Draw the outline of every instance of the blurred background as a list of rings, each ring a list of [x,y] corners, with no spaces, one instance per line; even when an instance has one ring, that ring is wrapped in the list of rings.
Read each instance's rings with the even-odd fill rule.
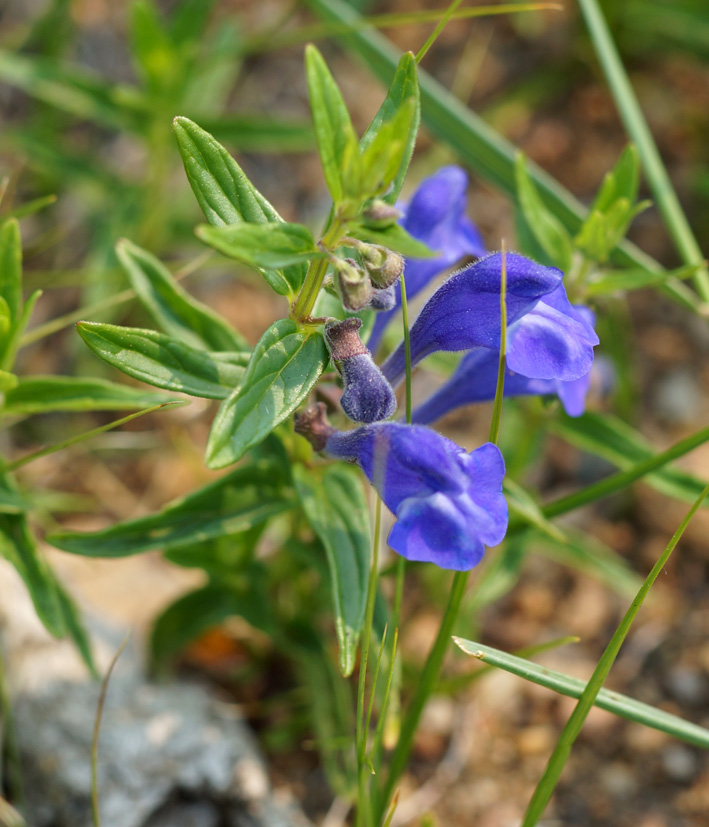
[[[150,327],[144,312],[122,294],[127,284],[114,255],[115,241],[127,236],[181,273],[190,292],[225,315],[251,343],[285,308],[251,273],[205,250],[192,233],[201,218],[169,127],[174,115],[187,115],[222,141],[284,218],[319,228],[330,207],[312,137],[303,66],[303,46],[312,39],[324,51],[361,135],[380,103],[385,90],[366,66],[301,3],[282,0],[135,0],[4,0],[0,14],[0,175],[9,177],[3,212],[53,194],[57,200],[22,221],[26,287],[44,290],[18,363],[20,373],[100,376],[123,381],[84,348],[72,327],[78,318]],[[564,0],[561,9],[449,22],[421,66],[587,204],[628,141],[574,1]],[[433,814],[428,824],[492,826],[517,823],[572,703],[501,672],[432,701],[425,716],[405,792],[423,791],[419,805]],[[195,400],[187,408],[151,417],[26,467],[22,484],[49,493],[37,517],[41,528],[91,529],[146,514],[212,478],[201,460],[214,404]],[[705,0],[608,0],[602,4],[642,107],[700,245],[706,242],[709,212],[709,14]],[[557,791],[554,816],[561,824],[660,827],[705,824],[709,807],[709,765],[702,751],[596,710],[590,716]],[[709,334],[706,319],[691,315],[654,291],[644,290],[610,306],[614,335],[602,338],[601,352],[615,362],[617,379],[614,397],[598,403],[628,420],[660,449],[705,425],[709,411]],[[698,514],[658,584],[612,674],[611,687],[709,726],[709,514]],[[175,673],[209,680],[246,712],[267,754],[273,783],[290,789],[316,824],[332,805],[295,671],[254,631],[240,622],[208,631],[175,662]],[[508,591],[487,606],[469,606],[470,636],[510,651],[561,635],[577,634],[582,642],[545,656],[545,663],[583,678],[588,676],[627,604],[628,594],[561,562],[548,550],[526,555]],[[47,550],[53,564],[89,613],[145,631],[161,608],[200,579],[202,574],[170,565],[155,554],[117,561],[87,561]],[[685,513],[686,506],[639,484],[588,512],[574,512],[572,524],[621,556],[643,578]],[[414,567],[407,586],[402,644],[405,670],[413,671],[433,636],[449,584],[446,573]],[[546,493],[560,493],[609,472],[611,466],[552,435],[543,437],[536,483]],[[51,414],[14,423],[5,441],[22,453],[110,420],[109,414]],[[472,176],[468,209],[490,249],[514,244],[514,214],[507,198]],[[628,237],[668,268],[681,264],[656,208],[635,220]],[[456,155],[423,127],[409,176],[408,189]],[[472,407],[447,418],[445,432],[469,446],[486,430],[490,411]],[[404,13],[448,6],[440,0],[352,0],[362,14]],[[410,22],[382,29],[399,49],[418,51],[434,26]],[[684,469],[706,477],[709,451],[705,445],[683,459]],[[452,655],[451,675],[469,673],[470,663]],[[523,427],[511,414],[507,427]]]

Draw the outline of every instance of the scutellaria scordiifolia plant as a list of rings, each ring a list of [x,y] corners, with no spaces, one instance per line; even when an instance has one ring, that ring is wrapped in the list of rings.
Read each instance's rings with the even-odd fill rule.
[[[203,568],[209,582],[172,605],[157,621],[151,641],[153,660],[160,665],[205,627],[237,613],[272,637],[275,646],[295,661],[313,699],[313,721],[333,790],[357,802],[357,824],[380,827],[386,820],[392,794],[407,761],[423,705],[434,688],[470,570],[528,538],[560,536],[535,496],[514,479],[505,481],[505,461],[495,436],[467,450],[436,431],[436,422],[455,407],[494,400],[497,419],[504,397],[557,396],[567,414],[562,423],[588,422],[585,412],[597,344],[596,315],[587,302],[600,267],[632,218],[637,191],[637,160],[630,149],[604,184],[604,196],[578,236],[572,239],[549,218],[521,159],[517,166],[522,231],[534,251],[490,253],[466,212],[467,173],[452,164],[427,177],[406,202],[400,196],[419,126],[420,98],[414,56],[402,56],[382,107],[359,140],[337,85],[317,49],[307,47],[306,70],[315,134],[332,208],[319,237],[304,225],[285,222],[220,143],[192,121],[178,116],[173,125],[190,184],[208,222],[196,229],[202,242],[257,272],[283,301],[283,317],[271,324],[253,349],[217,314],[194,301],[151,254],[124,240],[118,255],[141,301],[162,329],[158,331],[82,322],[78,332],[97,355],[129,375],[162,388],[220,401],[206,447],[206,463],[212,470],[236,466],[210,484],[151,516],[89,534],[63,532],[51,538],[57,546],[77,554],[119,557],[159,547],[176,564]],[[385,639],[385,624],[399,625],[404,566],[398,564],[395,597],[389,603],[379,587],[378,549],[381,502],[392,514],[387,546],[401,558],[456,572],[439,636],[416,686],[404,695],[409,704],[394,751],[384,744],[392,678],[397,668],[396,633]],[[424,369],[442,357],[443,384],[413,409],[397,404],[396,394],[412,367]],[[360,668],[356,690],[333,673],[319,616],[333,613],[340,673],[347,677]],[[423,303],[403,342],[392,342],[407,295]],[[389,674],[378,683],[368,666],[370,642],[378,648],[378,665]],[[531,406],[533,416],[559,422],[560,406]],[[372,486],[376,528],[372,540],[366,482]],[[355,749],[336,746],[355,731]],[[356,694],[357,703],[341,704],[343,690]],[[292,586],[288,602],[272,598]],[[321,574],[313,591],[312,572]]]

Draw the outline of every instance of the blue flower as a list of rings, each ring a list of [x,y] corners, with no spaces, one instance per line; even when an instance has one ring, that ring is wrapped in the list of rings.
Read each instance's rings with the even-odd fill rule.
[[[428,428],[394,423],[378,423],[347,432],[330,430],[324,452],[335,458],[356,462],[379,493],[383,501],[398,518],[388,537],[389,546],[407,559],[430,562],[447,569],[469,570],[481,560],[485,546],[494,546],[501,542],[507,530],[508,514],[506,501],[502,493],[502,482],[505,470],[502,455],[495,445],[489,442],[470,453]]]
[[[411,358],[413,366],[434,351],[460,351],[478,347],[498,349],[500,340],[501,253],[494,253],[461,270],[449,278],[429,299],[411,329]],[[560,336],[549,335],[545,340],[549,347],[539,356],[549,368],[564,358],[560,348],[565,342],[572,351],[571,336],[580,329],[575,317],[568,317],[556,305],[570,308],[561,284],[563,275],[559,269],[538,264],[517,253],[506,253],[507,282],[506,301],[508,324],[512,324],[534,309],[541,298],[553,295],[552,304],[536,310],[531,338],[549,328]],[[405,353],[403,342],[384,363],[381,370],[393,386],[402,380],[405,370]],[[516,350],[521,363],[528,363],[530,338],[524,329],[520,334]],[[575,357],[583,356],[581,347]]]
[[[599,342],[593,327],[595,315],[585,306],[571,306],[561,286],[541,300],[524,316],[509,326],[504,395],[508,397],[532,395],[558,395],[568,415],[579,416],[584,412],[586,395],[590,385],[594,346]],[[495,396],[499,361],[499,348],[476,347],[464,356],[452,377],[413,413],[413,422],[430,423],[452,410],[463,405],[493,400]]]
[[[436,275],[453,266],[466,255],[480,257],[487,253],[478,229],[466,215],[466,194],[468,178],[464,170],[456,166],[446,166],[422,182],[407,206],[403,207],[404,214],[400,224],[412,235],[440,254],[435,257],[424,259],[407,259],[404,272],[406,281],[407,298],[411,299],[425,287]],[[395,306],[389,311],[378,314],[368,341],[369,349],[375,352],[385,328],[401,304],[401,290],[397,283]]]

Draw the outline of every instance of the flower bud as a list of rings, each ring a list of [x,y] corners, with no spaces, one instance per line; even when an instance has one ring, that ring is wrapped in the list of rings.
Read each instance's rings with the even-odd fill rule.
[[[319,402],[296,415],[294,426],[295,432],[307,439],[316,451],[320,451],[324,450],[327,440],[335,430],[330,424],[327,418],[326,411],[326,406],[321,402]]]
[[[394,285],[384,289],[374,290],[370,302],[369,307],[376,312],[385,312],[393,309],[396,304],[396,294]]]
[[[365,270],[358,265],[353,259],[338,260],[335,265],[337,280],[342,300],[343,306],[351,312],[357,312],[368,305],[372,294],[372,284]]]
[[[404,260],[402,256],[379,245],[364,244],[359,249],[366,270],[374,287],[381,289],[385,289],[396,283],[404,269]]]
[[[393,390],[373,360],[370,353],[361,341],[358,331],[362,323],[360,319],[349,318],[341,322],[327,324],[325,330],[325,338],[336,366],[343,379],[343,392],[340,402],[342,409],[349,418],[357,422],[370,423],[389,418],[396,409],[396,400]]]
[[[402,216],[401,211],[394,206],[380,199],[374,199],[365,207],[361,215],[362,221],[365,226],[375,229],[384,229],[397,223]]]

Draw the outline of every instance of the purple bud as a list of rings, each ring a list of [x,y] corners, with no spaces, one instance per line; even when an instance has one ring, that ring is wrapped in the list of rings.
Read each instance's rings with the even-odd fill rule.
[[[391,417],[395,411],[397,404],[393,390],[379,369],[374,363],[370,353],[360,340],[358,331],[362,323],[360,319],[350,318],[341,322],[327,324],[325,330],[325,338],[336,366],[342,376],[344,389],[340,402],[342,409],[349,418],[357,422],[371,423]]]
[[[390,287],[379,290],[374,290],[369,307],[376,312],[385,312],[390,310],[396,305],[396,297],[395,286],[391,285]]]

